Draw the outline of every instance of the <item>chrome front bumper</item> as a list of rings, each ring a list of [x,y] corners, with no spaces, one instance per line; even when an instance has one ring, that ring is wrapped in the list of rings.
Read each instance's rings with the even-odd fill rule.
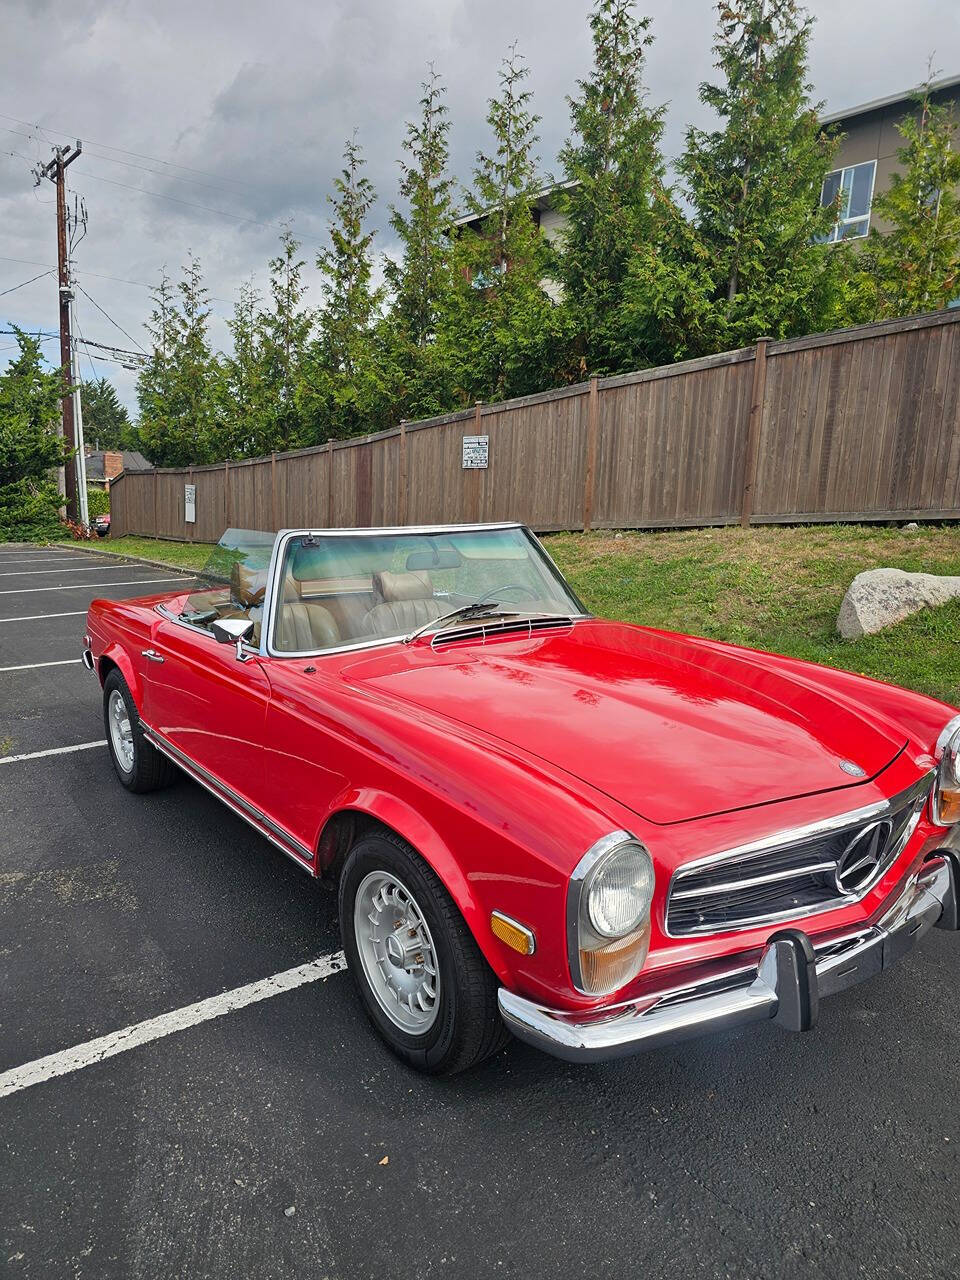
[[[799,929],[782,929],[771,936],[758,960],[690,985],[587,1013],[551,1010],[501,988],[498,1003],[506,1025],[515,1036],[553,1055],[571,1061],[597,1061],[618,1057],[715,1031],[759,1021],[773,1020],[783,1027],[796,1031],[811,1029],[817,1019],[820,998],[838,993],[888,968],[934,926],[955,930],[960,929],[960,856],[943,849],[931,858],[874,925],[815,943]]]

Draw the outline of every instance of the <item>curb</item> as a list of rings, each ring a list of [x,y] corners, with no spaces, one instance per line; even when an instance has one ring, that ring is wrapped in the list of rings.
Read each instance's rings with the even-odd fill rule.
[[[72,541],[67,543],[51,543],[45,544],[48,549],[75,549],[85,554],[93,555],[106,560],[123,563],[137,564],[169,570],[191,577],[196,577],[199,571],[185,568],[168,562],[129,555],[125,553],[116,553],[95,549],[88,550],[85,543],[81,541]]]

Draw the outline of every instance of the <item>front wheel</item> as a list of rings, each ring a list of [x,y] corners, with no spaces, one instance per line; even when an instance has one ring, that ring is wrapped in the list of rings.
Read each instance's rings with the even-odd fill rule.
[[[123,677],[118,669],[112,669],[106,678],[103,685],[104,707],[104,721],[108,745],[115,771],[122,785],[130,791],[139,793],[152,791],[168,785],[175,778],[175,767],[145,737],[134,700]]]
[[[361,838],[348,855],[339,884],[339,915],[344,948],[362,1003],[374,1026],[393,1052],[415,1068],[430,1074],[451,1075],[469,1068],[494,1053],[507,1039],[497,1006],[497,982],[450,895],[432,869],[401,838],[386,832]]]

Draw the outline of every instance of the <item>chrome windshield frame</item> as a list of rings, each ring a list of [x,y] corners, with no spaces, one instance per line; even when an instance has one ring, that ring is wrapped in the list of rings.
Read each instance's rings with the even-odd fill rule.
[[[274,544],[268,574],[264,600],[259,652],[262,657],[297,660],[321,658],[330,655],[374,649],[402,643],[405,633],[387,637],[379,637],[318,649],[291,651],[276,649],[271,642],[275,627],[277,610],[281,594],[280,578],[288,544],[294,537],[312,537],[319,538],[367,536],[374,537],[464,533],[516,529],[524,533],[543,560],[545,569],[557,579],[579,609],[579,613],[571,615],[573,623],[591,616],[534,533],[523,523],[515,521],[504,522],[328,529],[318,528],[288,528],[280,531]]]

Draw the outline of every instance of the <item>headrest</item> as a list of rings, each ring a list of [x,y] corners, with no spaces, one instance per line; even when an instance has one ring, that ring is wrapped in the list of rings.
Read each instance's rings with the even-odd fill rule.
[[[392,602],[433,598],[433,588],[428,572],[396,572],[384,571],[374,575],[373,580],[374,588],[385,602]]]
[[[251,569],[239,561],[232,566],[230,585],[231,597],[241,605],[247,607],[262,605],[268,576],[267,571]]]

